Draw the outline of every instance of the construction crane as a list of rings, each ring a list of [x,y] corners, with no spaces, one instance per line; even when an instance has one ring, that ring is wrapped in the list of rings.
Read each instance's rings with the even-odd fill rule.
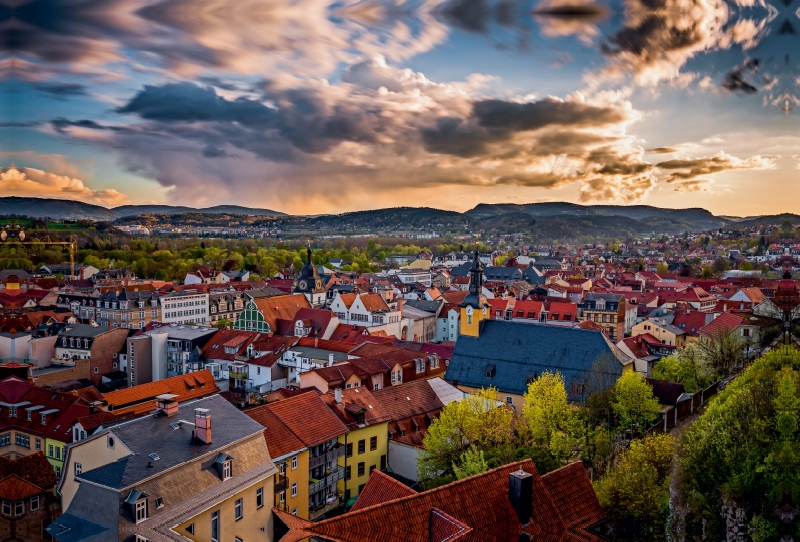
[[[0,242],[5,243],[7,242],[16,244],[29,245],[57,245],[69,247],[70,265],[70,280],[75,280],[75,253],[77,250],[77,240],[72,236],[69,237],[69,241],[51,241],[48,235],[43,239],[26,240],[26,234],[21,228],[16,231],[12,231],[11,236],[5,228],[0,234]]]

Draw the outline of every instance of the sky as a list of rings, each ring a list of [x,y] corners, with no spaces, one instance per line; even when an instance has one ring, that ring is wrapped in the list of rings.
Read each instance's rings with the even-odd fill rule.
[[[703,207],[718,215],[745,216],[799,211],[800,105],[800,10],[793,0],[429,0],[0,0],[0,194],[71,199],[106,206],[157,203],[203,207],[229,203],[297,214],[334,213],[399,206],[423,206],[465,211],[480,203],[563,201],[586,204],[643,204],[674,208]]]

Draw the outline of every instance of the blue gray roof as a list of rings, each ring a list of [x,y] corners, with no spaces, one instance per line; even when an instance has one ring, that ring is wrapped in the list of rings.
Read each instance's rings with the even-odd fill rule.
[[[109,529],[100,525],[96,524],[67,512],[57,518],[56,522],[50,524],[46,529],[49,534],[54,537],[60,542],[72,542],[92,540],[95,536],[99,540],[108,538],[109,533]]]
[[[498,320],[484,320],[479,338],[460,335],[446,372],[446,379],[459,385],[478,388],[496,387],[501,392],[523,395],[527,389],[526,379],[536,378],[546,371],[559,371],[564,377],[570,399],[576,401],[584,398],[570,393],[570,384],[584,384],[595,362],[603,356],[612,355],[618,358],[616,351],[599,331]],[[614,375],[618,377],[623,372],[621,362]],[[487,369],[493,374],[487,378]]]
[[[193,460],[214,450],[221,449],[249,436],[263,432],[263,426],[242,413],[218,394],[210,397],[187,403],[181,403],[178,414],[174,417],[158,416],[146,416],[110,427],[111,432],[134,453],[115,462],[81,473],[76,478],[120,490],[182,463]],[[169,425],[182,420],[195,423],[194,408],[205,408],[210,410],[213,422],[212,444],[205,445],[192,440],[193,425],[181,424],[174,430]],[[158,454],[159,460],[153,460],[148,456],[153,453]]]

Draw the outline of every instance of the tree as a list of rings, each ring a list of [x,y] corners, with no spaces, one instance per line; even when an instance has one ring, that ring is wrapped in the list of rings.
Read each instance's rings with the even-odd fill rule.
[[[659,415],[661,408],[657,400],[653,395],[653,390],[642,375],[634,371],[625,371],[615,385],[614,401],[611,406],[622,427],[642,431],[646,429]]]
[[[669,476],[672,465],[675,440],[671,435],[659,434],[632,441],[629,448],[621,453],[615,466],[611,467],[594,485],[599,503],[612,521],[632,523],[654,540],[664,540],[664,528],[669,508]]]
[[[232,326],[232,322],[229,319],[225,318],[221,318],[212,324],[212,328],[213,327],[220,329],[228,328]]]
[[[775,515],[777,510],[787,504],[800,502],[800,446],[798,442],[798,420],[800,416],[800,352],[792,345],[773,349],[757,360],[726,386],[708,406],[702,416],[681,434],[679,449],[679,466],[676,505],[686,511],[682,519],[688,539],[705,533],[706,539],[725,539],[728,526],[723,518],[723,509],[739,511],[743,519],[766,533],[783,522]],[[795,518],[792,525],[786,525],[784,533],[797,532],[800,518]]]
[[[452,466],[457,479],[460,480],[489,470],[488,464],[484,458],[484,452],[478,449],[474,446],[470,446],[461,456],[461,461],[460,466],[455,464]]]
[[[473,445],[477,450],[489,451],[505,445],[511,441],[513,412],[500,399],[496,389],[488,388],[447,404],[428,429],[423,440],[423,448],[417,458],[420,483],[426,488],[433,488],[456,479],[453,464],[461,464],[462,454]]]
[[[702,278],[713,278],[714,276],[714,270],[712,266],[713,265],[708,264],[708,265],[703,266],[701,274]]]
[[[693,393],[705,388],[715,380],[714,369],[707,363],[696,343],[691,343],[674,355],[660,359],[653,367],[653,379],[682,383],[687,393]]]
[[[664,262],[661,262],[657,264],[656,269],[656,273],[661,274],[666,274],[668,271],[668,264]]]
[[[574,454],[573,449],[579,442],[584,432],[575,408],[569,404],[563,376],[558,372],[554,373],[546,371],[530,383],[524,397],[524,403],[522,411],[522,421],[533,443],[546,449],[557,459],[565,464]]]
[[[726,329],[711,335],[702,335],[698,344],[698,349],[700,354],[708,365],[712,367],[718,376],[727,376],[732,370],[736,366],[744,362],[748,345],[747,340],[738,334],[735,329],[730,331]]]

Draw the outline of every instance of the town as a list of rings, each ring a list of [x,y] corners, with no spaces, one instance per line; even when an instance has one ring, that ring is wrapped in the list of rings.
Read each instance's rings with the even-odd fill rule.
[[[789,221],[585,244],[524,244],[525,232],[491,239],[347,236],[296,239],[260,245],[254,239],[194,238],[110,226],[46,236],[22,218],[6,219],[0,243],[0,495],[6,529],[25,540],[269,540],[544,540],[663,539],[665,528],[738,530],[746,513],[752,528],[762,528],[771,507],[780,510],[791,502],[797,470],[785,470],[784,488],[751,503],[744,488],[775,488],[775,472],[769,469],[724,497],[706,495],[711,482],[698,475],[713,447],[701,438],[720,423],[721,396],[755,379],[758,366],[783,366],[774,415],[798,416],[792,381],[800,364],[791,330],[800,313],[798,228]],[[759,437],[777,445],[797,430],[779,425]],[[690,504],[700,494],[718,517],[704,518]],[[671,497],[672,469],[682,470],[683,488]],[[684,451],[678,468],[674,457],[679,439]],[[785,466],[798,455],[783,451]]]

